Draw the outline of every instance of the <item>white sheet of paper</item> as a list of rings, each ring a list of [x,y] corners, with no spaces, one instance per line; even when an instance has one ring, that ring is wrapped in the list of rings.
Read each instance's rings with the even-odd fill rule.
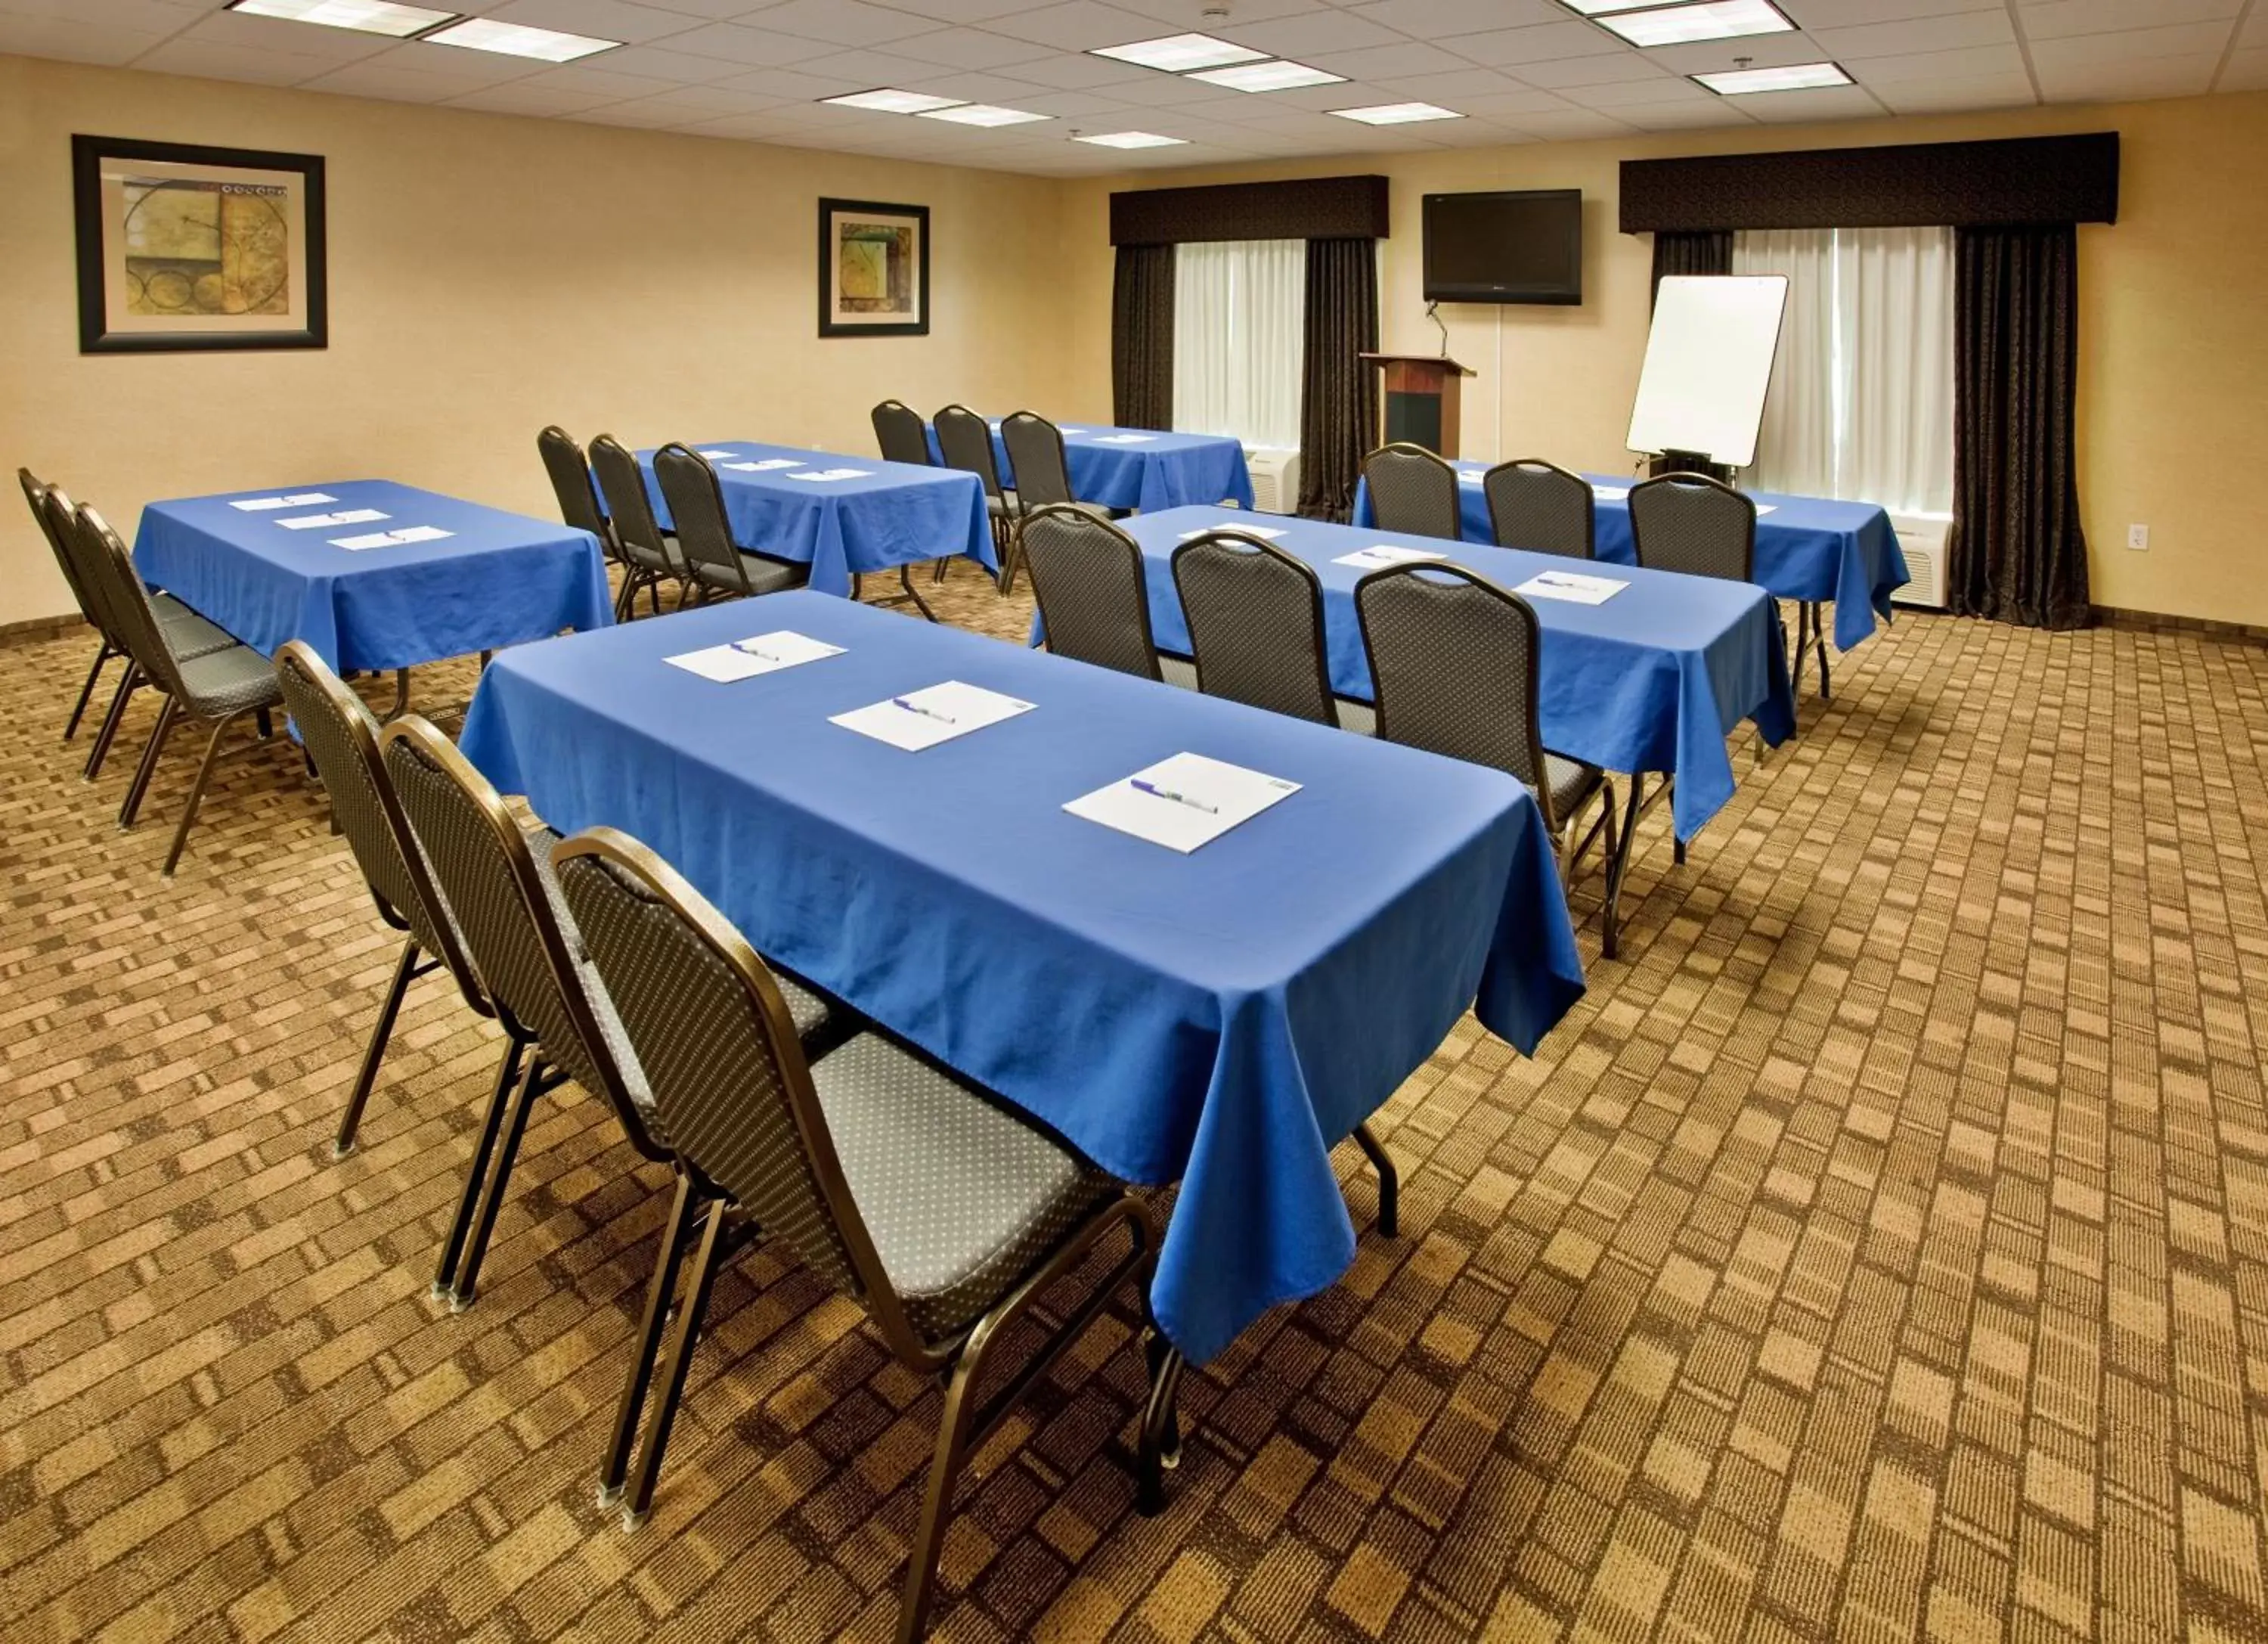
[[[871,471],[853,468],[833,468],[829,469],[801,469],[784,476],[792,479],[816,482],[835,482],[869,476]]]
[[[448,539],[454,534],[450,531],[428,526],[399,527],[390,531],[330,540],[331,545],[351,550],[361,550],[382,547],[403,545]]]
[[[908,751],[919,751],[1031,711],[1035,704],[961,682],[950,681],[832,717],[829,722]]]
[[[1528,598],[1543,598],[1593,606],[1602,605],[1628,586],[1628,581],[1556,571],[1543,572],[1513,590]]]
[[[1758,505],[1756,511],[1759,517],[1775,512],[1777,505]]]
[[[324,528],[384,520],[391,517],[383,512],[373,509],[358,509],[273,521],[284,528],[296,530]]]
[[[1131,445],[1153,442],[1156,435],[1143,433],[1122,433],[1098,437],[1094,443],[1112,445]]]
[[[799,459],[774,458],[758,461],[725,463],[727,468],[744,472],[768,472],[801,468],[806,466]]]
[[[337,498],[328,494],[319,492],[276,496],[233,501],[231,505],[239,510],[247,512],[265,512],[289,507],[316,505],[335,502]]]
[[[725,449],[703,449],[697,453],[703,457],[713,461],[736,458],[740,454],[737,452]]]
[[[388,531],[371,534],[328,540],[329,545],[351,551],[358,551],[397,545],[397,537]]]
[[[1335,563],[1367,570],[1382,569],[1403,564],[1444,561],[1448,557],[1447,554],[1381,543],[1337,557]]]
[[[397,528],[391,534],[396,542],[410,543],[444,540],[454,535],[451,531],[429,526],[415,526]]]
[[[671,664],[718,682],[731,682],[777,672],[843,653],[844,649],[787,630],[776,631],[664,659]]]
[[[1626,501],[1631,488],[1625,486],[1621,487],[1594,484],[1592,488],[1594,498],[1599,501],[1612,502]]]
[[[1230,523],[1219,526],[1209,527],[1181,534],[1180,540],[1187,542],[1212,532],[1226,530],[1266,541],[1272,541],[1286,534],[1285,529],[1253,527]]]
[[[1086,435],[1089,431],[1079,428],[1063,427],[1058,430],[1059,433],[1066,437],[1074,437]]]
[[[1477,485],[1484,483],[1486,470],[1474,469],[1458,469],[1458,477],[1461,483]]]
[[[1299,784],[1185,751],[1066,804],[1064,808],[1073,815],[1186,854],[1195,851],[1300,790]]]

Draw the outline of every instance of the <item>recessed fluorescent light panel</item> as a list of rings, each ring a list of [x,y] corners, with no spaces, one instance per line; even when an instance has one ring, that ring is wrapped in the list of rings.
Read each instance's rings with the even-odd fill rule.
[[[1141,131],[1127,131],[1114,133],[1076,136],[1074,141],[1122,150],[1145,149],[1184,144],[1189,140]]]
[[[982,104],[964,104],[924,111],[918,116],[979,127],[998,127],[1048,120],[1052,116]]]
[[[1265,92],[1306,86],[1344,83],[1345,77],[1291,62],[1277,60],[1195,72],[1185,77],[1247,92]]]
[[[233,0],[225,9],[255,16],[300,21],[403,39],[456,18],[455,12],[379,0]]]
[[[1602,26],[1641,48],[1700,42],[1793,31],[1795,25],[1767,0],[1708,0],[1704,4],[1682,4],[1601,16],[1595,19]]]
[[[431,42],[554,63],[571,62],[619,47],[622,42],[474,17],[423,37]]]
[[[1200,33],[1192,33],[1092,50],[1088,53],[1168,72],[1182,72],[1260,60],[1270,55]]]
[[[1855,83],[1838,65],[1831,63],[1815,63],[1693,75],[1692,78],[1718,94],[1729,96],[1850,85]]]
[[[1373,125],[1387,125],[1462,118],[1456,112],[1423,102],[1407,102],[1396,104],[1327,111],[1337,116]]]
[[[904,114],[924,114],[960,106],[966,100],[900,90],[884,88],[819,100],[829,105]]]

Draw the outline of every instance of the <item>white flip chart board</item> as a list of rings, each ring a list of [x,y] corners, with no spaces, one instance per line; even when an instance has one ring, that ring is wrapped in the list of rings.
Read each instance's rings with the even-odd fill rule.
[[[1629,449],[1640,453],[1690,452],[1736,468],[1753,462],[1787,295],[1788,279],[1778,275],[1754,276],[1669,276],[1660,284],[1628,439]]]

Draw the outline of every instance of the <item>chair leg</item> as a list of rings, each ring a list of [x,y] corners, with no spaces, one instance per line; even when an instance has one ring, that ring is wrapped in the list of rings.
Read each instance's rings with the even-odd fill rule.
[[[936,1571],[944,1532],[962,1464],[968,1431],[973,1412],[973,1391],[983,1353],[981,1345],[966,1353],[955,1363],[947,1384],[928,1485],[909,1559],[896,1637],[899,1644],[914,1644],[924,1637],[934,1592]]]
[[[1829,647],[1824,628],[1824,614],[1821,604],[1815,602],[1809,607],[1812,631],[1817,648],[1821,682],[1821,695],[1822,701],[1831,701],[1831,682]]]
[[[416,975],[420,949],[415,936],[406,938],[397,967],[375,1020],[358,1073],[342,1118],[332,1149],[333,1160],[345,1159],[356,1150],[359,1121],[376,1079],[389,1039],[409,986]]]
[[[670,1304],[678,1283],[697,1205],[691,1176],[679,1172],[672,1209],[647,1294],[644,1314],[619,1404],[615,1428],[602,1469],[599,1501],[601,1506],[615,1505],[623,1493],[638,1423],[659,1356]]]
[[[141,670],[129,659],[127,669],[122,677],[83,770],[83,780],[92,782],[97,778],[120,727],[129,699],[144,681]]]
[[[107,663],[116,654],[106,638],[101,642],[69,718],[61,740],[66,743],[73,740],[80,726],[100,675]]]
[[[436,1300],[447,1300],[452,1293],[458,1260],[467,1237],[507,1103],[518,1083],[530,1042],[516,1033],[509,1033],[485,1112],[482,1131],[468,1165],[464,1188],[440,1258],[431,1292]]]
[[[400,718],[407,711],[409,696],[409,668],[403,667],[395,670],[396,681],[395,698],[393,706],[383,717],[387,723]]]
[[[537,1099],[546,1065],[540,1051],[527,1059],[499,1136],[489,1176],[456,1276],[450,1299],[452,1311],[463,1311],[475,1301],[478,1272],[483,1261],[534,1102]]]
[[[1180,1466],[1181,1437],[1174,1398],[1183,1362],[1182,1355],[1158,1324],[1151,1308],[1151,1289],[1154,1278],[1154,1254],[1137,1276],[1145,1318],[1142,1341],[1150,1390],[1144,1407],[1138,1451],[1137,1508],[1144,1517],[1155,1516],[1164,1508],[1163,1472]]]
[[[899,575],[904,596],[914,603],[926,620],[933,623],[938,621],[934,613],[913,586],[910,564],[900,564]]]
[[[658,1402],[649,1423],[625,1515],[626,1525],[635,1528],[649,1512],[658,1474],[689,1368],[691,1354],[708,1305],[722,1253],[721,1235],[726,1219],[722,1203],[711,1204],[694,1258],[694,1270],[674,1324],[668,1355],[661,1375]]]
[[[933,563],[932,572],[932,583],[940,585],[946,581],[952,561],[950,557],[941,557]]]
[[[138,820],[138,814],[163,750],[179,714],[176,699],[168,693],[161,704],[159,713],[134,776],[122,801],[117,824],[122,830],[132,829]]]
[[[1602,910],[1602,958],[1614,961],[1618,955],[1618,918],[1619,900],[1637,833],[1638,823],[1642,809],[1644,785],[1642,773],[1631,774],[1631,790],[1619,835],[1610,853],[1604,905]]]
[[[229,716],[215,724],[161,871],[164,877],[170,879],[173,874],[195,819],[226,732],[239,716]]]
[[[1380,1205],[1379,1229],[1383,1237],[1399,1237],[1398,1198],[1398,1171],[1388,1150],[1366,1122],[1356,1127],[1351,1136],[1375,1168],[1379,1177]]]
[[[258,735],[261,741],[273,740],[273,725],[269,710],[264,707],[255,711],[255,724]]]

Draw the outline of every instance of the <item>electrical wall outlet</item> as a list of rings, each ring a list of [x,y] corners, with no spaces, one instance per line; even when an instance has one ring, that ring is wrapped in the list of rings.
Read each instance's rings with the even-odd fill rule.
[[[2150,548],[2150,527],[2146,524],[2136,523],[2130,525],[2127,535],[2127,546],[2131,550],[2146,551]]]

